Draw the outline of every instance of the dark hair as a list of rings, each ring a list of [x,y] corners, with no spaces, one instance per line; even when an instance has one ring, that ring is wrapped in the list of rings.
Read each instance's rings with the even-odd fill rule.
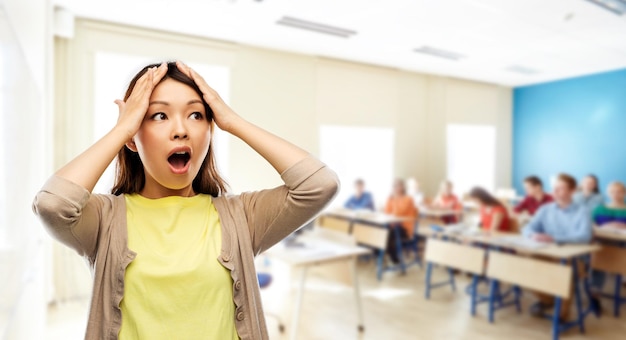
[[[594,180],[595,186],[593,192],[597,194],[600,192],[599,187],[599,180],[597,176],[593,174],[588,174],[586,177],[592,178]]]
[[[483,204],[490,206],[503,206],[501,202],[497,199],[485,189],[481,187],[473,187],[469,192],[469,197],[475,199],[479,201]]]
[[[577,185],[577,183],[576,179],[572,176],[568,174],[562,173],[561,173],[557,175],[557,180],[561,181],[567,184],[570,189],[572,190],[576,189]]]
[[[532,185],[535,186],[543,187],[543,184],[540,178],[536,176],[532,175],[534,176],[529,176],[524,179],[524,182]]]
[[[144,167],[138,153],[132,151],[124,146],[119,152],[117,158],[115,183],[111,191],[114,195],[138,193],[142,190],[145,184],[145,178]],[[212,142],[211,142],[206,156],[197,174],[192,183],[193,192],[199,193],[208,194],[214,197],[226,192],[227,184],[220,175],[217,170]],[[202,99],[211,132],[213,132],[213,112],[210,107],[204,100],[202,92],[192,79],[178,69],[175,62],[167,62],[168,69],[161,82],[166,79],[171,79],[191,87]],[[147,72],[150,68],[159,66],[161,64],[151,64],[146,66],[134,76],[129,85],[124,97],[124,101],[128,100],[139,78]]]

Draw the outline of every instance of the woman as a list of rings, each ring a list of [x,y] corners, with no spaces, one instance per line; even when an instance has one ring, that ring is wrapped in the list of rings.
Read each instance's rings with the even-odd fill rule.
[[[478,187],[476,187],[470,190],[469,195],[470,198],[477,203],[480,209],[480,219],[483,230],[492,232],[497,231],[509,231],[509,219],[508,212],[505,206],[485,189]]]
[[[581,190],[574,195],[574,202],[585,205],[589,212],[592,213],[596,207],[600,206],[604,203],[604,199],[602,195],[599,190],[599,181],[596,175],[590,174],[583,178],[580,189]]]
[[[250,123],[234,112],[196,72],[180,62],[146,66],[131,81],[123,101],[118,99],[119,118],[112,130],[83,153],[56,172],[37,195],[33,207],[50,233],[61,242],[74,249],[88,261],[93,272],[94,286],[85,339],[268,339],[254,266],[254,256],[274,245],[316,215],[334,196],[339,186],[336,175],[302,149]],[[269,162],[282,177],[284,185],[273,189],[226,197],[226,184],[217,172],[211,140],[214,124],[244,141]],[[117,155],[117,173],[112,195],[91,194],[92,189],[108,165]]]
[[[453,192],[453,187],[452,182],[448,181],[443,181],[440,186],[440,189],[432,205],[434,209],[438,209],[442,210],[460,212],[462,211],[462,206],[457,197]],[[458,214],[451,214],[440,217],[445,224],[452,224],[458,222]]]
[[[401,239],[406,240],[412,238],[414,234],[414,225],[418,215],[418,211],[412,198],[407,193],[404,181],[400,179],[396,179],[393,185],[393,189],[392,193],[388,199],[385,208],[385,213],[400,217],[406,218],[406,221],[391,226],[388,240],[387,251],[393,263],[399,263],[399,259],[397,255],[398,250],[396,244],[396,233],[399,233]]]

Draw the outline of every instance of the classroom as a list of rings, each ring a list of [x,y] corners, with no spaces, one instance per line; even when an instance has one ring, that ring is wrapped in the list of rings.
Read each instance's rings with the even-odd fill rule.
[[[0,0],[0,223],[0,340],[121,339],[269,339],[273,340],[362,339],[524,339],[623,339],[626,330],[626,64],[626,0],[178,0]]]

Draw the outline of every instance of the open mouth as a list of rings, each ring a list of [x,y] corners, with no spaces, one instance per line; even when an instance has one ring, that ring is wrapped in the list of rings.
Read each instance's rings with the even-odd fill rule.
[[[184,151],[180,151],[174,153],[168,157],[168,161],[172,170],[176,173],[180,173],[185,172],[188,166],[191,157],[189,152]]]

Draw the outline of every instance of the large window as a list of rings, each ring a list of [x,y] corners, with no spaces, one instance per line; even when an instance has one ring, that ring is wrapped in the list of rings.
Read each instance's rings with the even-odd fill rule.
[[[133,76],[144,66],[155,61],[149,58],[142,56],[104,52],[97,52],[95,60],[94,106],[94,141],[105,135],[116,123],[118,116],[117,106],[112,102],[116,99],[123,99],[124,92]],[[194,63],[189,65],[210,82],[210,86],[214,88],[227,103],[229,102],[230,74],[228,67]],[[216,156],[220,171],[227,179],[228,175],[227,156],[228,150],[227,135],[216,127],[213,138]],[[107,169],[94,189],[94,192],[107,193],[111,190],[114,181],[115,161]],[[115,65],[115,72],[111,72],[111,65]]]
[[[473,186],[480,186],[493,192],[495,184],[495,164],[496,142],[496,132],[494,126],[484,125],[460,125],[452,124],[447,126],[447,177],[454,183],[456,192],[460,194],[465,193]]]
[[[394,130],[389,128],[341,126],[320,126],[320,159],[336,171],[342,184],[341,190],[334,202],[335,206],[342,205],[353,192],[355,179],[361,178],[365,181],[367,190],[373,193],[377,209],[381,208],[390,192],[393,179],[394,149]]]

